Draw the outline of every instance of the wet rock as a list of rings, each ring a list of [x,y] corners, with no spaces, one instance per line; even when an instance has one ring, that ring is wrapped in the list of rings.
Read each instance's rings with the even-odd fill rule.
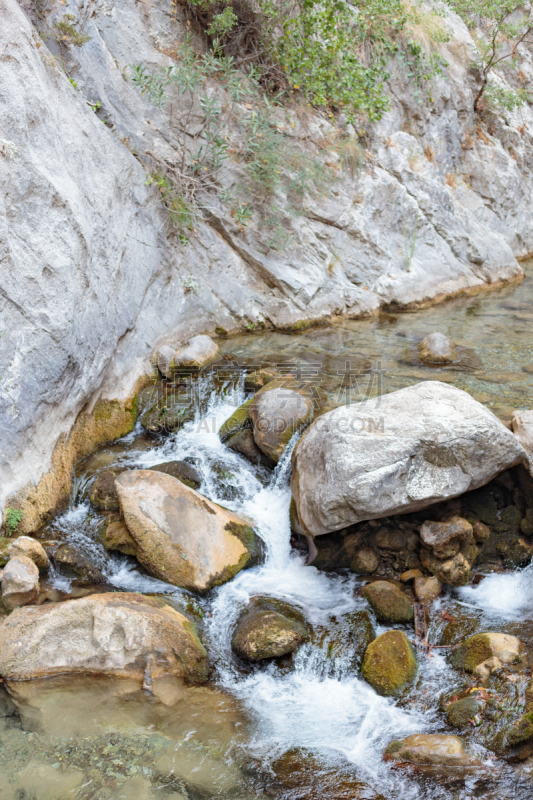
[[[40,542],[33,538],[28,536],[20,536],[9,544],[7,550],[9,558],[17,558],[20,556],[25,556],[31,559],[39,569],[46,569],[49,565],[49,559],[43,547]]]
[[[201,473],[191,465],[183,461],[170,461],[149,468],[150,470],[159,472],[170,475],[183,483],[188,487],[196,490],[200,488],[202,481]]]
[[[412,603],[402,590],[395,585],[387,581],[376,581],[365,586],[361,591],[372,607],[378,620],[385,623],[405,623],[413,621],[414,617],[414,611]]]
[[[292,489],[300,523],[306,532],[316,536],[365,520],[422,509],[442,500],[460,495],[490,481],[495,475],[513,465],[525,462],[526,453],[511,432],[487,409],[463,391],[436,381],[428,381],[360,403],[340,407],[317,418],[299,442],[293,455]]]
[[[418,666],[414,650],[403,631],[393,630],[380,635],[369,645],[365,653],[362,666],[362,674],[364,678],[374,689],[377,693],[386,696],[398,696],[408,684],[413,681],[417,673]]]
[[[485,679],[491,675],[499,671],[503,666],[502,662],[496,657],[492,657],[483,662],[475,667],[472,674],[478,675],[480,678]]]
[[[98,529],[98,537],[106,549],[111,550],[116,550],[126,555],[135,556],[137,552],[136,544],[124,522],[119,518],[115,516],[111,516],[101,524]]]
[[[373,538],[375,546],[382,549],[400,552],[407,548],[407,537],[401,530],[384,527],[379,529],[374,535]]]
[[[483,702],[475,696],[467,696],[451,702],[446,706],[446,713],[449,724],[454,727],[463,728],[467,727],[471,720],[483,710]]]
[[[251,430],[252,423],[249,412],[255,397],[250,397],[236,409],[233,413],[222,425],[219,430],[219,437],[222,442],[226,442],[231,436],[240,431],[247,428]]]
[[[271,469],[275,466],[275,462],[263,453],[257,445],[254,439],[252,431],[248,428],[244,428],[231,436],[225,441],[228,448],[237,452],[244,456],[252,463]]]
[[[440,559],[446,559],[451,558],[459,552],[462,543],[466,541],[473,541],[473,527],[468,521],[457,516],[453,516],[450,520],[443,522],[434,522],[428,521],[424,522],[420,529],[420,537],[423,543],[432,550],[435,556]]]
[[[377,637],[369,613],[364,610],[358,610],[329,620],[327,625],[322,626],[318,625],[313,627],[311,638],[312,643],[326,651],[328,662],[332,664],[334,669],[338,669],[340,661],[341,667],[345,665],[355,673],[359,670],[368,646]]]
[[[19,609],[9,616],[0,627],[0,674],[6,681],[21,681],[58,674],[81,673],[93,673],[135,678],[143,681],[167,674],[175,675],[193,682],[205,682],[208,677],[207,654],[199,639],[194,625],[183,615],[161,601],[130,593],[106,593],[39,607]]]
[[[119,504],[118,495],[115,486],[115,478],[119,473],[118,471],[104,470],[98,476],[93,484],[89,496],[92,505],[99,510],[106,511],[119,511]]]
[[[7,611],[18,607],[34,603],[39,593],[39,571],[34,561],[26,556],[19,556],[9,560],[3,571],[1,580],[2,602]]]
[[[467,753],[462,739],[456,736],[440,734],[415,734],[398,741],[391,742],[388,746],[385,753],[386,758],[399,762],[408,763],[419,765],[440,766],[450,768],[462,768],[476,766],[481,766],[480,762]]]
[[[191,405],[189,392],[185,391],[178,391],[171,393],[166,393],[153,405],[149,408],[141,415],[140,420],[141,424],[146,431],[151,434],[162,434],[175,432],[188,422],[194,420],[194,411]]]
[[[253,433],[254,439],[260,450],[277,463],[294,433],[303,425],[311,421],[314,408],[311,400],[294,389],[278,387],[257,393],[251,406],[249,412],[253,425]]]
[[[450,661],[453,667],[466,670],[468,672],[474,672],[479,665],[493,658],[498,659],[502,665],[513,665],[520,664],[523,658],[524,646],[518,638],[507,634],[492,632],[475,634],[463,643],[452,655]]]
[[[448,364],[453,362],[458,356],[450,339],[442,333],[434,332],[425,337],[419,345],[419,354],[422,361],[432,364]]]
[[[264,387],[268,383],[281,377],[282,377],[279,373],[273,370],[265,369],[257,370],[246,375],[244,384],[245,390],[255,392]]]
[[[197,591],[204,591],[226,582],[242,569],[257,564],[262,552],[261,541],[247,521],[210,501],[171,476],[148,470],[125,471],[115,480],[124,519],[136,547],[136,557],[152,575],[174,585]]]
[[[472,519],[471,523],[474,537],[477,543],[481,543],[485,542],[490,536],[490,530],[489,526],[478,520]]]
[[[512,430],[518,440],[528,455],[530,473],[533,477],[533,410],[525,410],[521,409],[513,412],[511,420]]]
[[[401,582],[406,583],[416,579],[416,578],[423,577],[423,573],[418,569],[410,569],[401,574],[400,578]]]
[[[285,602],[271,598],[254,598],[241,616],[233,633],[231,644],[234,653],[244,660],[255,662],[260,660],[280,657],[291,653],[305,641],[309,638],[309,632],[302,613]]]
[[[427,577],[423,576],[421,577],[416,577],[414,581],[414,588],[415,594],[419,602],[426,603],[431,601],[440,595],[442,588],[441,582],[434,576]]]
[[[421,557],[422,565],[438,579],[441,583],[453,586],[463,586],[469,583],[471,571],[473,561],[477,551],[469,561],[463,553],[459,553],[452,558],[442,560],[432,556],[427,550],[426,553],[422,552]]]
[[[524,534],[529,536],[533,535],[533,508],[531,508],[526,510],[526,516],[522,519],[521,524],[521,530]]]
[[[272,771],[279,788],[274,796],[291,798],[291,800],[324,800],[328,798],[335,800],[384,800],[383,796],[378,794],[370,787],[361,782],[353,765],[348,762],[342,763],[337,759],[332,763],[313,752],[304,749],[296,748],[286,752],[272,764]]]
[[[356,574],[365,575],[374,573],[378,569],[380,562],[380,558],[372,548],[368,546],[358,549],[350,563],[350,570]]]
[[[55,551],[53,555],[54,561],[62,565],[69,574],[85,582],[100,584],[107,582],[101,570],[90,558],[75,547],[67,543],[62,543]]]

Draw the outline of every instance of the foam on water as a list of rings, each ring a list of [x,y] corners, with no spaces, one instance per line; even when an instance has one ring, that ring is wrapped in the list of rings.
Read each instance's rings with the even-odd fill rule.
[[[466,586],[458,589],[457,593],[462,601],[478,608],[491,617],[497,616],[512,620],[521,618],[526,614],[533,612],[533,569],[531,565],[521,571],[503,574],[492,574],[486,577],[476,586]]]

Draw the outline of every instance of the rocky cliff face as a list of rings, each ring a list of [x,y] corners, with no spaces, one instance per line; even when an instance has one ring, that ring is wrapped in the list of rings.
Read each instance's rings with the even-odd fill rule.
[[[108,413],[107,402],[129,398],[152,350],[166,337],[176,341],[220,327],[231,333],[249,323],[286,327],[343,314],[354,316],[374,312],[382,305],[420,303],[465,290],[473,291],[522,277],[517,258],[533,251],[533,230],[529,221],[533,190],[531,137],[533,116],[527,107],[495,120],[491,131],[479,125],[473,115],[472,40],[461,21],[448,17],[454,38],[444,48],[449,65],[446,77],[435,80],[433,105],[417,103],[413,91],[399,73],[391,79],[392,107],[367,139],[366,165],[353,176],[343,172],[326,198],[306,201],[304,215],[292,221],[293,242],[282,253],[267,248],[253,224],[243,231],[216,205],[185,247],[171,230],[157,190],[146,184],[145,153],[167,162],[178,159],[179,100],[160,111],[124,78],[127,64],[168,65],[185,29],[170,0],[70,0],[63,4],[2,0],[0,7],[0,231],[0,417],[2,430],[0,504],[34,505],[26,526],[32,528],[65,492],[72,463],[90,445],[128,427],[123,413]],[[279,130],[313,150],[331,133],[333,126],[325,115],[292,109],[276,111]],[[39,36],[70,11],[90,41],[78,48]],[[95,406],[106,420],[78,446],[66,437],[82,411],[89,416]],[[521,69],[528,79],[533,73],[530,55],[524,50]],[[203,120],[199,114],[193,121],[194,132],[201,136]],[[60,482],[52,476],[62,469]]]

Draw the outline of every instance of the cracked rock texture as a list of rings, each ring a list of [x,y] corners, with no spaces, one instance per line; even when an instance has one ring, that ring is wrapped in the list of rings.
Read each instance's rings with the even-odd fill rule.
[[[0,420],[3,438],[0,459],[0,507],[52,469],[52,454],[61,436],[67,436],[81,410],[91,412],[97,400],[129,398],[153,350],[167,340],[177,345],[197,334],[239,330],[251,322],[286,328],[308,320],[373,313],[382,305],[420,303],[522,277],[516,258],[533,251],[531,152],[532,116],[527,107],[495,121],[493,133],[478,130],[473,114],[472,41],[465,26],[451,14],[448,20],[454,38],[443,49],[450,66],[433,88],[434,103],[417,103],[408,82],[398,74],[391,79],[392,108],[370,133],[365,167],[354,176],[342,173],[326,199],[307,201],[304,215],[291,221],[293,241],[283,253],[268,249],[254,222],[243,232],[217,203],[185,248],[172,233],[157,189],[146,185],[145,156],[148,151],[161,160],[176,161],[178,142],[173,127],[180,118],[177,99],[160,112],[124,77],[127,64],[168,65],[185,29],[170,0],[68,0],[64,4],[3,0],[0,10]],[[278,129],[312,151],[333,132],[329,119],[320,113],[277,110]],[[92,38],[80,48],[41,39],[38,30],[50,32],[65,13],[75,14],[77,27]],[[521,52],[521,69],[529,81],[533,72],[528,51]],[[35,520],[59,499],[59,488],[55,497],[41,502]],[[190,131],[201,137],[204,120],[199,113]],[[222,89],[214,81],[208,90],[224,101]]]

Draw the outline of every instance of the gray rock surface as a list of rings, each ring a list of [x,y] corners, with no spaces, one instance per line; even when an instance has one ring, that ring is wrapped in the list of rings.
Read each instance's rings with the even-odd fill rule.
[[[321,535],[358,522],[421,509],[483,485],[504,469],[526,461],[526,453],[511,432],[486,408],[465,392],[437,381],[427,381],[360,403],[338,408],[316,419],[299,442],[293,454],[292,492],[295,499],[300,524],[312,535]]]
[[[0,625],[0,675],[7,680],[25,680],[57,674],[80,673],[93,673],[149,679],[165,674],[173,674],[195,682],[205,682],[208,676],[207,654],[199,639],[194,625],[183,615],[160,600],[129,593],[107,593],[34,608],[17,610]]]
[[[303,216],[291,222],[295,242],[284,253],[269,249],[253,223],[244,231],[217,206],[206,223],[200,220],[186,247],[172,233],[156,187],[145,184],[151,156],[176,162],[181,157],[170,117],[180,117],[179,97],[161,111],[124,78],[127,65],[143,61],[148,68],[171,64],[170,53],[186,30],[172,0],[154,0],[149,5],[130,0],[69,0],[57,6],[3,0],[1,25],[0,130],[0,308],[3,322],[0,343],[0,419],[3,435],[0,463],[0,506],[25,486],[38,483],[50,468],[54,446],[69,430],[82,408],[92,409],[98,398],[128,398],[152,351],[164,342],[180,343],[220,326],[231,333],[253,322],[284,328],[341,314],[355,315],[376,311],[382,303],[409,304],[519,278],[522,272],[514,257],[533,251],[531,149],[532,111],[526,107],[497,118],[493,133],[474,134],[473,83],[469,67],[476,53],[468,29],[451,13],[446,23],[454,33],[449,44],[439,46],[450,65],[446,77],[435,80],[433,104],[418,104],[414,87],[399,72],[391,77],[391,109],[370,133],[366,168],[354,176],[342,173],[334,190],[323,201],[307,199]],[[304,120],[281,109],[276,113],[279,130],[310,149],[334,132],[327,115],[318,113]],[[54,24],[66,13],[74,14],[78,28],[92,38],[80,48],[55,43]],[[528,80],[532,74],[531,59],[520,51],[521,66]],[[199,112],[193,126],[201,141],[204,119]],[[207,90],[225,100],[220,86],[213,81]],[[229,188],[240,180],[238,171],[228,177]]]
[[[170,378],[181,367],[195,368],[197,369],[217,359],[219,355],[219,347],[208,335],[198,335],[190,339],[183,348],[175,351],[168,346],[164,346],[159,350],[160,355],[157,364],[160,371],[165,377]]]
[[[249,413],[253,424],[253,435],[255,442],[264,454],[277,463],[294,433],[303,425],[312,419],[314,406],[312,401],[301,393],[289,388],[275,388],[269,391],[267,383],[267,388],[257,393],[250,407]]]
[[[10,559],[3,571],[1,580],[2,602],[6,609],[11,610],[17,607],[35,602],[39,593],[39,571],[34,561],[23,555]]]

